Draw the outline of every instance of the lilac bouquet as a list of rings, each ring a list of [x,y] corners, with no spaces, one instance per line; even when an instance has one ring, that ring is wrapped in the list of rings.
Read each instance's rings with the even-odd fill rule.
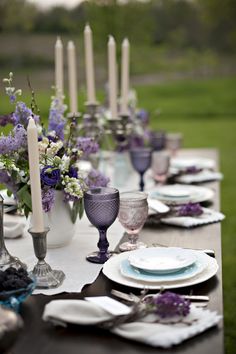
[[[0,136],[0,182],[6,186],[10,194],[13,194],[27,217],[31,209],[30,180],[28,158],[27,133],[28,118],[33,117],[37,125],[39,140],[38,144],[39,148],[40,170],[42,193],[42,204],[45,212],[49,212],[52,208],[54,204],[56,191],[58,190],[63,192],[65,202],[72,202],[72,221],[75,222],[77,215],[82,215],[83,209],[83,197],[84,193],[91,185],[104,186],[109,180],[98,171],[92,170],[86,179],[78,167],[78,161],[82,158],[83,154],[86,156],[98,150],[99,146],[89,138],[80,138],[76,144],[74,137],[76,128],[73,123],[68,125],[64,115],[66,108],[61,97],[52,97],[51,105],[49,113],[49,118],[48,129],[46,130],[40,121],[40,117],[34,113],[35,104],[34,95],[32,98],[33,105],[29,109],[24,102],[18,101],[18,98],[21,94],[21,90],[17,90],[12,86],[13,76],[11,72],[8,79],[4,79],[6,86],[5,90],[14,108],[14,112],[0,117],[0,125],[3,126],[10,124],[12,128],[9,134]]]

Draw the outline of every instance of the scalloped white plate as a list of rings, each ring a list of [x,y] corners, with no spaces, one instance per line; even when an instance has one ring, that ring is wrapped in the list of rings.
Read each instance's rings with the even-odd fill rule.
[[[210,189],[205,187],[188,185],[183,185],[175,184],[171,185],[161,186],[149,192],[149,196],[154,199],[156,199],[170,205],[178,205],[188,203],[190,202],[195,203],[199,203],[208,200],[212,199],[215,193]]]
[[[196,262],[197,258],[196,254],[194,251],[176,247],[161,248],[155,247],[149,247],[151,248],[140,249],[133,251],[128,258],[129,263],[134,267],[138,268],[147,272],[161,274],[167,273],[176,272],[191,265]]]
[[[131,279],[123,276],[120,271],[120,262],[128,258],[130,252],[125,252],[120,254],[109,259],[103,266],[103,272],[106,277],[111,280],[122,285],[134,288],[143,289],[150,289],[157,290],[163,288],[167,289],[171,289],[192,286],[204,282],[213,277],[217,273],[218,269],[218,265],[216,260],[208,255],[208,264],[206,268],[199,274],[189,279],[182,280],[170,282],[160,281],[153,283],[148,282],[144,281]],[[203,252],[199,251],[194,251],[197,252]]]

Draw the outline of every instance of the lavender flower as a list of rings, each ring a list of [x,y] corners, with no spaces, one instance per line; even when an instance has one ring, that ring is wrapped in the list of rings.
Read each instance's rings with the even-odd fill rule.
[[[49,189],[42,189],[42,201],[43,209],[45,212],[49,212],[52,208],[53,205],[55,201],[55,190],[51,188]]]
[[[23,102],[17,102],[16,106],[15,111],[12,116],[13,124],[15,125],[20,124],[24,126],[25,127],[27,127],[28,123],[29,117],[33,117],[36,123],[38,123],[39,119],[39,116],[33,114],[32,110],[26,106],[27,105]]]
[[[8,154],[12,152],[17,151],[21,148],[27,146],[27,134],[25,128],[21,125],[19,124],[13,128],[13,134],[14,135],[10,134],[7,136],[2,135],[0,138],[0,154]]]
[[[182,205],[178,210],[178,216],[198,216],[202,214],[203,212],[203,210],[200,204],[198,203],[189,203]]]
[[[187,170],[185,172],[188,174],[194,174],[198,173],[202,171],[202,169],[198,168],[195,166],[191,166],[185,169]]]
[[[72,166],[69,168],[69,174],[68,172],[69,177],[72,177],[77,178],[78,176],[78,169],[76,167]]]
[[[15,194],[16,192],[16,186],[10,175],[8,174],[6,170],[2,169],[0,169],[0,183],[4,184],[7,188],[9,190],[13,193]]]
[[[137,113],[137,117],[141,122],[144,126],[147,126],[149,122],[149,114],[146,110],[142,109]]]
[[[60,170],[58,169],[56,169],[52,166],[45,166],[42,170],[40,175],[41,179],[42,182],[46,185],[50,186],[54,186],[59,182],[60,178]]]
[[[5,115],[1,115],[0,118],[0,126],[4,127],[5,126],[8,124],[12,124],[13,123],[12,114],[9,114]]]
[[[89,173],[86,179],[85,178],[85,182],[89,188],[102,187],[106,187],[110,180],[110,179],[103,174],[98,170],[92,169]]]
[[[49,122],[48,131],[55,131],[56,135],[59,139],[64,140],[64,129],[66,122],[64,118],[64,113],[66,109],[66,106],[62,104],[62,100],[54,97],[51,103],[51,105],[49,115]]]
[[[77,140],[77,141],[76,145],[79,150],[83,151],[84,155],[87,156],[90,154],[95,153],[98,151],[99,147],[98,143],[92,138],[88,137],[79,137]]]
[[[178,316],[184,317],[188,315],[190,311],[190,301],[185,299],[181,296],[175,293],[171,292],[166,292],[162,294],[158,294],[157,296],[149,297],[147,298],[146,302],[151,308],[153,307],[155,313],[162,318],[169,318],[173,317]]]

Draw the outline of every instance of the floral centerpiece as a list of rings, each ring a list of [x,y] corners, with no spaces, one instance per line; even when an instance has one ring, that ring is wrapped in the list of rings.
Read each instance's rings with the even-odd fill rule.
[[[106,186],[110,180],[96,170],[91,170],[86,177],[78,167],[78,161],[83,157],[98,150],[99,145],[90,138],[82,137],[77,139],[76,135],[76,127],[73,121],[69,124],[64,116],[67,107],[63,103],[63,97],[52,97],[52,99],[49,113],[48,128],[46,129],[38,114],[38,111],[33,92],[32,96],[31,109],[24,102],[17,100],[21,94],[21,90],[17,90],[12,86],[13,82],[13,74],[9,73],[9,77],[3,80],[6,86],[5,90],[14,108],[13,114],[5,115],[0,117],[0,126],[13,125],[8,135],[1,134],[0,139],[0,183],[2,183],[7,187],[9,194],[13,193],[24,213],[27,217],[31,209],[30,181],[28,157],[27,136],[27,127],[29,118],[33,117],[37,125],[39,140],[39,149],[42,196],[42,204],[45,212],[49,212],[52,208],[54,204],[56,191],[62,191],[64,202],[72,202],[71,214],[72,220],[74,223],[78,214],[82,215],[83,209],[83,197],[84,193],[89,187],[98,186]]]

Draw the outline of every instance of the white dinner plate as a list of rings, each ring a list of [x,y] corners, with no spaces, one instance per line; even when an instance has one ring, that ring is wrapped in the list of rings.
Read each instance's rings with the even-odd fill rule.
[[[208,256],[203,253],[199,254],[195,263],[176,272],[161,274],[156,274],[143,271],[130,265],[128,259],[124,259],[120,264],[120,268],[121,274],[125,277],[127,277],[135,280],[152,283],[163,282],[170,282],[183,280],[191,278],[202,272],[208,265]]]
[[[211,189],[204,187],[199,186],[185,185],[174,184],[172,185],[160,186],[149,192],[149,195],[151,198],[159,200],[169,205],[179,205],[191,202],[194,203],[198,203],[212,199],[215,193]]]
[[[123,276],[120,271],[120,263],[129,256],[129,252],[125,252],[120,254],[109,259],[103,266],[103,272],[106,277],[112,281],[122,285],[134,288],[143,289],[150,289],[157,290],[163,288],[168,289],[172,289],[186,287],[198,284],[203,282],[213,277],[217,273],[218,269],[218,265],[215,259],[209,256],[208,261],[208,266],[199,274],[189,279],[182,280],[170,282],[159,282],[155,283],[145,282],[144,281],[131,279]],[[200,250],[195,252],[201,252]]]
[[[128,259],[130,264],[134,267],[143,270],[147,272],[161,274],[169,273],[178,271],[183,268],[185,268],[193,264],[197,259],[196,253],[194,251],[176,247],[161,248],[155,247],[149,247],[151,248],[139,249],[134,251],[129,255]]]
[[[192,158],[185,157],[181,158],[175,157],[177,158],[172,158],[170,162],[170,166],[179,170],[184,170],[189,168],[194,167],[198,169],[214,169],[215,167],[215,161],[212,159],[204,158],[200,157]]]

